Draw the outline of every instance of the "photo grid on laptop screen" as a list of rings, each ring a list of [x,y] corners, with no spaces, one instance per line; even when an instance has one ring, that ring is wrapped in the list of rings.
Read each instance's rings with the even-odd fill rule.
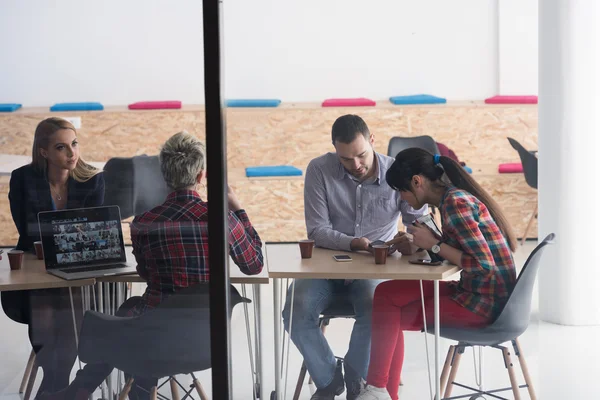
[[[57,264],[67,266],[71,264],[91,263],[121,259],[122,255],[122,249],[118,226],[120,221],[116,220],[88,222],[88,218],[84,217],[79,217],[71,219],[52,220],[53,239],[54,249]]]

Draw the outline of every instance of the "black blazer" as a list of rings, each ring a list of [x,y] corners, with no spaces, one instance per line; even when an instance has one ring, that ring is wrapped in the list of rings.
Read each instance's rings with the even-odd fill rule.
[[[42,211],[52,211],[53,207],[50,188],[47,178],[38,172],[29,164],[12,171],[10,182],[9,199],[12,217],[20,236],[16,248],[24,251],[33,250],[33,242],[40,240],[38,220],[38,213]],[[104,178],[102,172],[85,182],[78,182],[69,176],[68,183],[68,195],[66,209],[102,206],[104,199]]]

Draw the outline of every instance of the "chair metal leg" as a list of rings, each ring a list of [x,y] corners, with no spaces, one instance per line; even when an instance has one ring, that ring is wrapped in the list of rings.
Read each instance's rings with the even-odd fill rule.
[[[527,225],[521,241],[521,245],[524,245],[525,241],[526,241],[528,232],[533,222],[533,221],[538,214],[538,204],[536,203],[535,211],[533,213]]]
[[[451,362],[451,369],[450,374],[443,397],[444,398],[450,397],[453,389],[453,383],[456,378],[461,358],[465,348],[458,344],[455,349],[453,358]]]
[[[20,394],[24,393],[25,388],[30,378],[33,366],[35,362],[35,357],[36,357],[35,353],[32,348],[26,367],[20,386],[19,391]]]
[[[172,398],[172,400],[180,400],[179,388],[175,379],[175,377],[170,377],[169,380]]]
[[[157,397],[158,391],[156,386],[153,386],[150,391],[150,400],[157,400]]]
[[[293,398],[293,400],[298,400],[300,396],[306,375],[307,371],[306,364],[303,362],[298,379],[296,387]]]
[[[525,359],[518,339],[513,339],[512,343],[516,356],[518,357],[521,368],[529,394],[531,400],[537,400],[537,399],[531,379]]]
[[[519,389],[519,385],[516,378],[513,364],[511,358],[509,349],[503,346],[499,346],[503,353],[506,368],[507,368],[513,392],[514,398],[516,400],[521,400]]]
[[[455,352],[456,346],[452,345],[449,348],[445,362],[443,367],[442,372],[440,379],[440,389],[441,387],[442,391],[446,384],[448,376],[449,375],[453,357]]]
[[[133,385],[134,381],[133,377],[130,377],[127,381],[121,392],[119,396],[119,400],[127,400],[128,396],[129,393]]]
[[[32,392],[35,382],[38,370],[38,366],[37,362],[34,357],[34,361],[30,372],[23,400],[29,400],[31,397]]]
[[[192,374],[193,379],[193,383],[199,396],[201,400],[209,400],[209,398],[205,392],[201,384],[197,378]]]

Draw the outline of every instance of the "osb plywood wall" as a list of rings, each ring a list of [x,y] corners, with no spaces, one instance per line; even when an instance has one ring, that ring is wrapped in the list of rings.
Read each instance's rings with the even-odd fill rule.
[[[474,177],[489,191],[505,210],[517,234],[521,235],[537,201],[537,193],[526,185],[522,174],[497,174],[498,163],[519,161],[518,155],[505,138],[509,136],[521,142],[526,148],[537,149],[537,106],[492,106],[472,103],[437,106],[380,106],[369,108],[323,108],[312,104],[288,105],[272,109],[229,109],[227,113],[229,181],[264,240],[296,240],[306,236],[303,213],[303,179],[250,180],[245,177],[244,168],[248,166],[289,164],[304,169],[311,159],[333,149],[330,138],[330,127],[338,116],[349,113],[362,115],[376,139],[376,151],[386,153],[389,139],[394,136],[414,136],[426,134],[447,145],[456,152],[461,159],[474,169]],[[25,155],[30,154],[35,126],[42,119],[51,115],[82,117],[82,126],[78,133],[83,156],[90,161],[105,161],[112,157],[145,154],[157,154],[162,143],[173,134],[184,129],[205,139],[204,109],[192,106],[180,110],[132,111],[116,107],[100,112],[49,113],[45,110],[25,110],[0,116],[0,153]],[[7,197],[9,177],[0,177],[0,245],[13,245],[18,237],[10,215]],[[537,236],[537,226],[533,225],[528,236]]]

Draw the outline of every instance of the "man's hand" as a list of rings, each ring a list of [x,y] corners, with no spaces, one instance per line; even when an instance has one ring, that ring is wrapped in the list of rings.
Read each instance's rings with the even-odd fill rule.
[[[228,200],[228,204],[230,211],[234,212],[239,210],[242,209],[242,208],[237,197],[229,185],[228,184],[227,194]]]
[[[368,239],[363,237],[359,238],[354,238],[351,242],[351,249],[354,251],[367,251],[371,252],[372,249],[368,245],[372,242]]]
[[[391,245],[390,250],[390,254],[397,251],[404,255],[410,255],[415,253],[417,249],[413,244],[413,238],[411,234],[405,232],[399,231],[395,236],[393,240],[395,243]]]

